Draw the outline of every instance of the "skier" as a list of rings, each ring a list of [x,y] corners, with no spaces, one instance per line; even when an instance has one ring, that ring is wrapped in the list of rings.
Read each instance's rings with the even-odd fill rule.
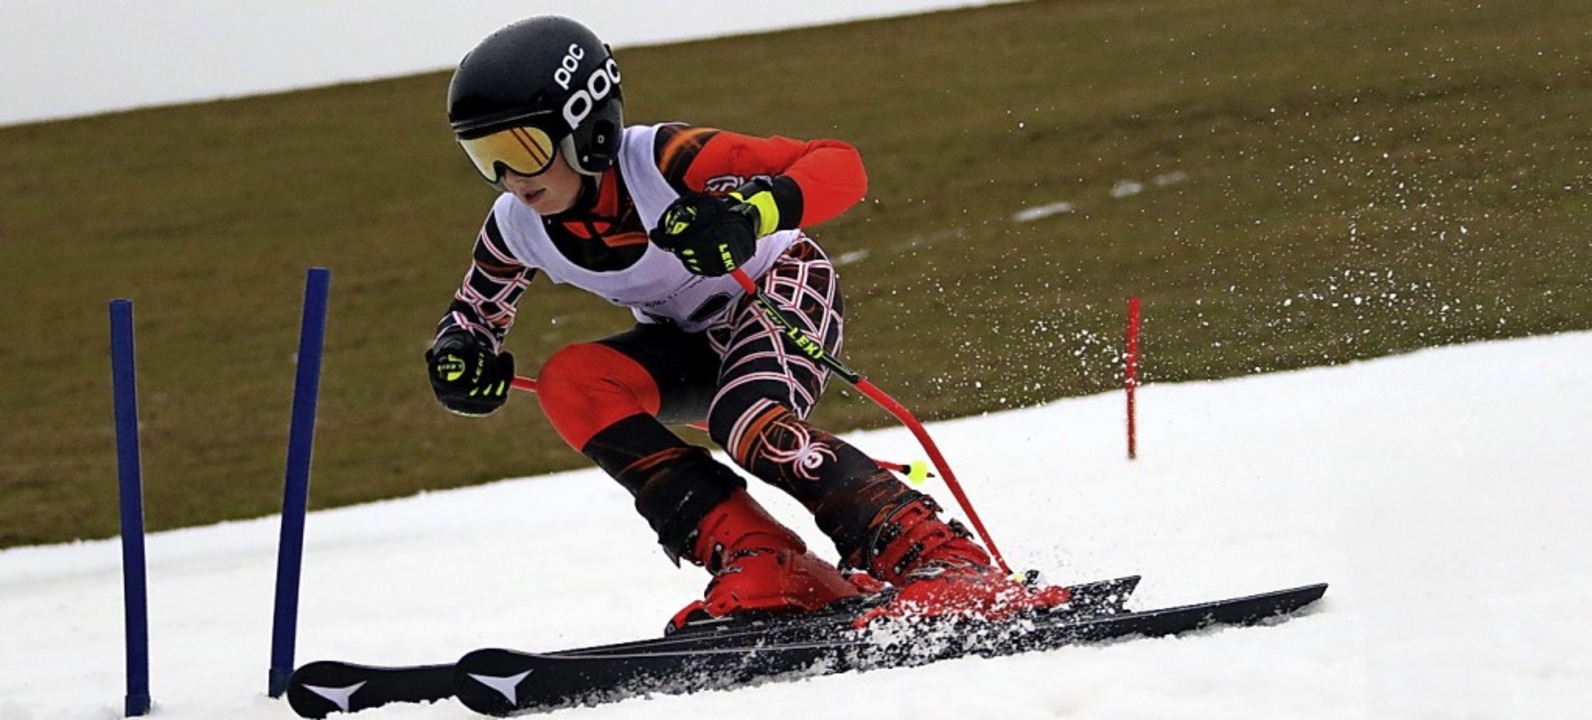
[[[471,264],[425,356],[438,402],[457,414],[484,417],[505,404],[516,366],[503,344],[522,294],[537,275],[575,286],[632,310],[638,324],[616,336],[564,346],[545,360],[536,379],[541,409],[563,439],[627,488],[670,559],[701,565],[713,575],[704,595],[676,614],[670,624],[749,611],[811,612],[892,585],[898,589],[883,614],[966,614],[1000,617],[1066,602],[1064,588],[1031,588],[1003,574],[959,522],[942,520],[934,500],[910,488],[858,449],[807,421],[829,378],[829,370],[791,348],[728,273],[740,268],[830,354],[842,345],[844,318],[836,271],[818,244],[802,230],[841,215],[865,194],[866,178],[857,150],[842,141],[759,137],[681,124],[623,126],[621,73],[607,46],[586,27],[565,17],[539,16],[513,23],[490,35],[462,59],[448,87],[448,115],[457,140],[482,177],[499,193],[476,239]],[[748,495],[742,476],[664,426],[704,420],[710,436],[742,469],[798,499],[834,543],[844,569],[824,561]]]

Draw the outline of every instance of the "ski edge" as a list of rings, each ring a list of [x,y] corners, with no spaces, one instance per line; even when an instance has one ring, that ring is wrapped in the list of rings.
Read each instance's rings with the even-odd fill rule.
[[[289,681],[287,696],[291,708],[303,718],[323,718],[332,713],[357,712],[392,703],[432,702],[456,697],[454,670],[458,663],[406,666],[381,666],[334,660],[317,660],[298,667]],[[639,653],[685,652],[723,646],[740,653],[757,638],[762,638],[761,646],[767,646],[770,632],[783,632],[792,637],[822,634],[833,626],[847,624],[854,613],[840,612],[801,619],[794,625],[787,624],[790,618],[769,617],[767,622],[729,627],[722,630],[696,630],[683,635],[673,635],[541,653],[546,656],[596,658],[611,655],[622,657]],[[1125,606],[1143,577],[1136,574],[1101,580],[1087,581],[1070,585],[1086,602],[1067,612],[1081,618],[1097,614],[1103,617],[1125,613]],[[386,685],[389,692],[371,694]],[[503,649],[514,654],[524,651]]]
[[[1323,597],[1329,585],[1322,583],[1143,611],[1074,619],[1062,619],[1013,635],[994,634],[987,639],[925,652],[909,660],[868,659],[867,654],[880,646],[861,636],[832,637],[804,642],[751,644],[585,655],[527,652],[503,648],[484,648],[463,656],[455,667],[456,695],[468,708],[485,715],[505,716],[600,703],[663,691],[653,685],[662,675],[627,689],[593,687],[556,699],[533,700],[525,696],[519,683],[533,673],[561,666],[556,676],[572,678],[589,677],[583,667],[595,663],[639,666],[662,661],[712,673],[718,679],[700,687],[674,687],[681,692],[739,686],[744,680],[808,674],[798,667],[823,667],[821,674],[912,666],[960,656],[995,657],[1075,645],[1191,633],[1217,626],[1234,627],[1254,625],[1273,619],[1289,617]],[[654,669],[643,674],[667,672]]]

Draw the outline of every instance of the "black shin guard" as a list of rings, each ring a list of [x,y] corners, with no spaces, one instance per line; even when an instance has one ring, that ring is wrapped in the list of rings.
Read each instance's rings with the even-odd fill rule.
[[[857,448],[827,432],[802,421],[786,408],[772,404],[747,425],[734,452],[738,462],[758,477],[784,490],[812,512],[820,529],[833,540],[842,559],[859,554],[881,515],[921,496]]]
[[[639,414],[615,423],[594,435],[582,451],[622,485],[634,496],[636,508],[657,534],[666,554],[677,564],[703,517],[736,490],[746,488],[744,479],[728,467],[714,460],[705,449],[687,444],[651,416]]]
[[[624,471],[643,459],[668,450],[681,450],[691,447],[652,416],[642,413],[620,420],[593,435],[580,451],[618,481],[634,496],[642,489],[637,480],[624,475]]]
[[[702,519],[736,490],[746,488],[744,479],[728,467],[714,460],[704,448],[690,446],[665,451],[640,459],[615,477],[627,487],[635,487],[635,507],[657,534],[665,553],[678,565],[681,556],[686,555]]]

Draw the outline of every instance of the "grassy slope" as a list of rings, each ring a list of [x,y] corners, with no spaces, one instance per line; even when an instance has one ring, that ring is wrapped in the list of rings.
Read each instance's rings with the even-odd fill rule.
[[[926,418],[955,417],[1115,386],[1124,297],[1143,296],[1149,381],[1209,378],[1365,358],[1434,344],[1591,328],[1592,68],[1584,10],[1575,2],[1488,3],[1222,0],[1041,2],[621,52],[631,122],[677,119],[759,133],[847,138],[863,149],[873,184],[865,204],[817,232],[833,254],[868,251],[844,269],[852,311],[847,359]],[[324,507],[579,465],[524,396],[488,421],[463,421],[435,408],[419,358],[466,260],[470,241],[490,198],[451,143],[441,111],[445,73],[389,81],[0,129],[0,546],[110,535],[116,526],[106,300],[135,299],[148,518],[154,529],[266,514],[278,506],[305,267],[325,264],[335,272],[314,467],[313,505]],[[528,368],[560,344],[625,328],[626,313],[543,282],[527,298],[510,344]],[[883,424],[889,418],[837,384],[819,418],[834,429]],[[1014,212],[1054,202],[1072,202],[1073,212],[1017,223]],[[1144,185],[1137,195],[1112,191],[1128,179]]]

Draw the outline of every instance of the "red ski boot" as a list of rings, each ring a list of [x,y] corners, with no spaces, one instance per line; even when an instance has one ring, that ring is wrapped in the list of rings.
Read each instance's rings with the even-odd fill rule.
[[[677,613],[670,622],[670,631],[681,629],[691,620],[754,611],[787,612],[808,612],[822,609],[832,603],[882,589],[882,585],[860,574],[849,577],[807,550],[801,538],[773,518],[744,490],[736,490],[704,517],[688,547],[688,559],[707,568],[713,575],[702,600],[694,601]]]
[[[1005,576],[959,521],[944,522],[937,517],[939,508],[929,496],[920,496],[881,511],[872,525],[872,537],[854,557],[847,558],[848,565],[865,568],[875,576],[898,587],[896,597],[862,615],[855,624],[860,627],[876,618],[916,616],[931,617],[954,616],[1001,620],[1025,612],[1055,607],[1070,600],[1070,591],[1059,587],[1032,588],[1016,579]]]

